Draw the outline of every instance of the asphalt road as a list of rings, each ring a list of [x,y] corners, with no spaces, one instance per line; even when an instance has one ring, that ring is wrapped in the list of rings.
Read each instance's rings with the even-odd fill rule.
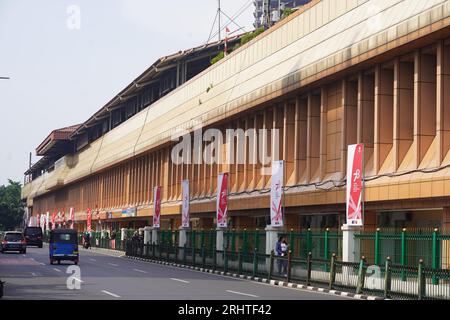
[[[79,274],[67,273],[69,267],[74,265],[70,262],[59,265],[49,265],[48,248],[28,248],[25,255],[13,253],[0,254],[0,279],[6,282],[4,299],[49,299],[88,300],[130,299],[143,300],[280,300],[332,300],[349,298],[330,295],[322,293],[273,286],[255,282],[185,269],[142,262],[91,251],[80,251]],[[73,287],[79,285],[80,289],[69,289],[67,285],[69,276],[69,284]]]

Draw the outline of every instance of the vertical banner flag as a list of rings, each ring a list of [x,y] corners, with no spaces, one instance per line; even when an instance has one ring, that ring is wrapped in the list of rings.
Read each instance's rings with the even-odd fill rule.
[[[40,222],[41,224],[41,219],[40,221],[41,217],[40,214],[37,214],[37,220],[36,218],[37,222],[37,227],[40,227],[41,226]]]
[[[87,210],[87,231],[90,232],[92,231],[92,212],[90,208],[88,209]]]
[[[189,214],[190,207],[189,184],[189,180],[183,180],[182,183],[182,227],[185,228],[189,228],[189,223],[190,219]]]
[[[56,212],[54,212],[52,213],[51,222],[52,226],[51,224],[51,230],[54,230],[55,229],[56,219]]]
[[[69,214],[70,226],[69,226],[72,230],[74,227],[74,208],[72,207],[71,206],[69,210]]]
[[[48,211],[46,214],[46,230],[49,231],[50,215],[50,214]]]
[[[153,223],[153,227],[160,228],[160,223],[161,203],[161,188],[160,186],[156,186],[155,188],[154,186],[154,206]]]
[[[218,177],[217,192],[216,214],[217,222],[217,228],[226,228],[227,226],[228,214],[227,210],[228,204],[228,173],[220,173]]]
[[[42,230],[43,234],[45,230],[46,220],[46,216],[45,214],[41,214],[40,217],[40,226]]]
[[[348,145],[347,166],[346,198],[347,225],[362,226],[363,224],[363,212],[362,208],[363,204],[363,187],[364,189],[363,180],[363,161],[364,145],[362,144]]]
[[[284,182],[284,160],[274,161],[272,164],[271,190],[270,197],[271,206],[270,210],[271,226],[279,227],[283,227],[283,207],[282,202]]]

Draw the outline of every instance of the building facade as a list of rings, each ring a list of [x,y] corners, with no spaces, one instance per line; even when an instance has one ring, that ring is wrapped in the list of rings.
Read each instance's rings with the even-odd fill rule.
[[[266,227],[269,214],[269,193],[271,178],[266,172],[270,164],[255,160],[262,153],[285,161],[284,216],[286,230],[308,228],[338,228],[345,223],[345,186],[347,145],[358,143],[365,144],[365,227],[434,227],[450,230],[450,1],[436,0],[423,1],[415,0],[313,0],[270,29],[170,92],[103,133],[96,140],[81,137],[109,112],[114,110],[114,106],[105,107],[70,135],[76,149],[59,159],[53,170],[27,182],[23,187],[22,196],[33,215],[75,208],[75,221],[80,230],[85,228],[88,207],[96,212],[93,217],[95,228],[143,227],[151,224],[153,212],[153,187],[162,186],[161,229],[177,229],[181,222],[181,180],[189,180],[191,223],[194,229],[215,229],[217,178],[220,173],[229,172],[229,228],[250,229]],[[178,145],[180,133],[190,132],[193,141],[200,127],[205,134],[209,128],[222,132],[223,140],[218,149],[211,147],[211,138],[204,138],[202,144],[190,143],[191,153],[203,161],[178,164],[173,159],[174,146]],[[260,136],[260,129],[277,129],[278,136]],[[206,161],[219,156],[234,159],[229,162]],[[226,135],[227,129],[241,129],[244,134]],[[244,135],[253,129],[257,136]]]

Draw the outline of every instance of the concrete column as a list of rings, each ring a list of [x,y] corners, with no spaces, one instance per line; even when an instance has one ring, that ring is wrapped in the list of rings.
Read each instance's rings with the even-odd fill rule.
[[[152,244],[158,244],[158,233],[159,229],[154,227],[152,227],[152,235],[151,233],[152,237],[151,238]]]
[[[222,228],[217,228],[216,231],[216,250],[220,251],[224,250],[224,229]],[[223,266],[223,256],[221,253],[217,253],[216,259],[218,267],[219,266]]]
[[[343,244],[342,242],[343,249],[343,253],[342,258],[344,262],[358,262],[360,259],[360,250],[359,241],[355,240],[354,235],[361,230],[360,227],[351,226],[344,224],[341,229],[343,233]]]
[[[278,233],[281,231],[279,227],[273,227],[269,225],[265,228],[266,234],[266,254],[270,254],[272,250],[275,250],[275,247],[278,240]]]
[[[181,259],[184,255],[184,247],[187,243],[187,232],[191,229],[187,228],[180,227],[179,230],[179,248],[180,248],[178,252],[179,252],[179,257],[177,258]]]
[[[147,225],[144,229],[144,243],[147,244],[151,243],[152,229],[152,227],[148,226]]]
[[[126,230],[128,229],[124,228],[121,228],[121,241],[124,241],[126,237]]]

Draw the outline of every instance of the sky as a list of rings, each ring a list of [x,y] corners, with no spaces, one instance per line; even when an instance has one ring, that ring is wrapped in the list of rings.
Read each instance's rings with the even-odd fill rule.
[[[217,0],[174,0],[168,1],[144,0],[0,0],[0,77],[10,77],[10,80],[0,80],[0,185],[7,183],[8,179],[23,182],[23,173],[28,169],[29,153],[33,153],[32,163],[39,159],[35,154],[35,149],[52,130],[84,122],[160,57],[203,44],[207,41],[217,10]],[[253,1],[243,0],[221,0],[222,10],[231,18],[242,9],[242,14],[236,18],[236,24],[248,31],[253,30]],[[229,28],[233,34],[238,28],[234,23]],[[222,24],[228,21],[223,15]]]

